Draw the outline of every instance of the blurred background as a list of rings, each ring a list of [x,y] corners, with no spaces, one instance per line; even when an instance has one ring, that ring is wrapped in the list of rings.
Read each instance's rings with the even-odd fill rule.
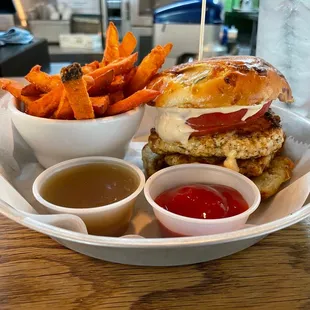
[[[0,31],[5,31],[14,26],[29,30],[35,38],[28,44],[6,44],[0,48],[0,76],[21,76],[26,74],[33,65],[39,63],[47,73],[57,73],[63,66],[76,61],[83,64],[95,60],[101,60],[104,47],[104,39],[105,31],[109,21],[113,21],[118,28],[121,37],[128,31],[132,31],[138,40],[139,61],[147,54],[154,45],[170,42],[174,43],[174,48],[165,65],[166,67],[179,63],[195,59],[198,49],[201,6],[201,0],[188,0],[184,1],[166,0],[43,0],[0,0]],[[209,57],[229,54],[234,55],[255,55],[259,4],[259,0],[207,0],[204,56]]]

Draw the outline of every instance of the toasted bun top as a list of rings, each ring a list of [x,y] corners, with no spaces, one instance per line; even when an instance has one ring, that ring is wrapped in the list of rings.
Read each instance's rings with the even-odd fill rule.
[[[246,56],[231,56],[227,57],[219,57],[211,58],[198,62],[188,63],[173,67],[155,76],[149,83],[148,88],[161,91],[161,95],[157,97],[154,103],[156,107],[200,108],[222,107],[235,105],[246,106],[258,104],[277,99],[281,101],[291,103],[293,100],[291,89],[284,76],[270,64],[258,57]]]

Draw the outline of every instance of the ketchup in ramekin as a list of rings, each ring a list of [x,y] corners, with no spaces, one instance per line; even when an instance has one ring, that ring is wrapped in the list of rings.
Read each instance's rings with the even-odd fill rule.
[[[225,218],[237,215],[246,211],[249,207],[246,201],[238,191],[230,187],[222,185],[204,184],[193,184],[191,185],[181,186],[162,192],[154,201],[163,208],[175,214],[192,218],[201,219],[218,219]]]
[[[222,185],[193,184],[191,185],[181,186],[167,190],[160,194],[155,200],[157,204],[166,210],[175,214],[191,218],[200,219],[218,219],[231,217],[247,211],[249,207],[246,201],[238,191],[230,187]],[[163,235],[173,237],[184,236],[171,231],[166,227],[160,223]]]

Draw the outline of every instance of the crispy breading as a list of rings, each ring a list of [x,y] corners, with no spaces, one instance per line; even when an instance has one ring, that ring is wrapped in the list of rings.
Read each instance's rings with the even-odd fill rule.
[[[236,161],[240,170],[239,171],[240,173],[249,177],[253,177],[260,176],[263,172],[268,167],[274,156],[273,154],[266,156],[257,158],[245,159],[240,159]],[[195,157],[186,155],[178,154],[173,154],[171,155],[164,155],[164,160],[168,166],[172,166],[181,164],[196,163],[201,163],[218,165],[222,166],[226,158],[216,157]]]
[[[212,134],[200,137],[191,137],[186,146],[178,142],[167,142],[162,140],[158,135],[154,129],[149,137],[149,146],[153,152],[160,155],[165,154],[165,155],[177,153],[197,157],[208,157],[212,156],[221,157],[226,157],[233,151],[235,159],[247,159],[257,157],[267,156],[275,152],[281,148],[284,141],[284,134],[282,128],[278,128],[274,127],[264,131],[254,132],[244,135],[233,131],[225,133]]]
[[[289,158],[281,156],[276,156],[270,161],[269,166],[260,176],[251,178],[258,187],[260,191],[263,200],[268,198],[276,194],[279,190],[280,186],[291,178],[293,167],[294,169],[294,164]],[[142,151],[142,157],[145,171],[148,177],[160,170],[169,166],[166,162],[177,164],[184,164],[191,162],[185,160],[190,158],[182,155],[178,158],[177,156],[173,157],[170,156],[168,161],[167,156],[163,155],[158,155],[152,152],[148,145],[145,145]],[[252,159],[248,161],[243,161],[244,165],[248,165],[248,172],[252,170],[251,165],[256,161],[259,163],[267,162],[268,161],[267,157],[262,159]],[[216,162],[214,156],[213,158],[206,159],[214,162],[209,162],[207,163],[212,164]],[[258,165],[257,172],[264,167]]]
[[[223,163],[225,159],[226,158],[220,157],[196,157],[188,155],[180,154],[170,154],[168,155],[163,155],[164,157],[165,162],[170,166],[193,163],[201,163],[219,165]]]
[[[239,171],[240,173],[249,177],[254,177],[259,176],[263,173],[266,168],[268,168],[274,157],[275,153],[274,153],[267,156],[260,157],[258,158],[254,158],[242,160],[237,160],[238,165],[240,170]]]
[[[260,191],[263,200],[268,198],[276,194],[279,190],[280,186],[291,178],[293,169],[294,168],[294,164],[290,158],[281,156],[277,156],[272,160],[268,169],[260,176],[253,178],[252,181],[256,184]]]
[[[222,166],[226,158],[218,157],[196,157],[185,155],[180,154],[164,155],[158,155],[152,152],[147,144],[142,151],[142,157],[147,174],[150,175],[163,168],[163,167],[183,164],[196,163],[200,163],[218,165]],[[240,169],[240,173],[245,175],[249,177],[253,177],[260,176],[266,168],[268,168],[275,154],[271,154],[271,155],[263,157],[247,159],[243,160],[237,160],[238,165]]]
[[[142,156],[143,164],[146,174],[148,177],[160,170],[168,166],[165,162],[164,160],[164,156],[162,155],[158,155],[152,152],[147,143],[142,150]]]

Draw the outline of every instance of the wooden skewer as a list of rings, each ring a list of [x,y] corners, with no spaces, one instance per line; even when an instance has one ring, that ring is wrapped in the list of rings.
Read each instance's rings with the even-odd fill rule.
[[[206,1],[208,0],[202,0],[202,4],[201,19],[200,33],[199,50],[198,60],[201,61],[203,57],[204,41],[205,24],[206,8]]]

